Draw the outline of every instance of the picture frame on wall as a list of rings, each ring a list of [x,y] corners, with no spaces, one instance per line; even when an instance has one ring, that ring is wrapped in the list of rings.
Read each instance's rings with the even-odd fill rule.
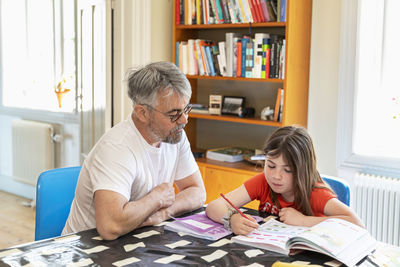
[[[241,111],[244,107],[245,101],[245,97],[229,96],[224,96],[222,106],[222,114],[229,115],[234,115],[239,116],[239,115]]]

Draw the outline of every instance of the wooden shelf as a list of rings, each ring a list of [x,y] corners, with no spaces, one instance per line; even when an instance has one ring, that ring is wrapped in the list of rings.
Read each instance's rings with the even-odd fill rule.
[[[283,123],[279,122],[261,120],[260,118],[241,118],[236,116],[222,115],[215,115],[203,114],[189,113],[189,118],[203,119],[210,120],[223,121],[239,123],[250,124],[261,125],[266,126],[281,127]]]
[[[223,170],[232,171],[243,171],[251,175],[254,175],[263,171],[263,166],[257,166],[248,162],[244,161],[236,162],[235,163],[225,162],[207,159],[208,158],[196,158],[196,162],[200,165],[205,165],[203,166],[211,167]]]
[[[191,25],[175,25],[175,28],[179,30],[184,30],[195,29],[199,30],[206,29],[206,30],[213,29],[222,29],[229,28],[227,29],[242,28],[250,28],[248,27],[258,28],[263,27],[261,28],[270,27],[286,27],[286,22],[267,22],[263,23],[246,23],[226,24],[211,24]]]
[[[202,75],[204,76],[198,75],[186,75],[188,79],[200,79],[219,80],[228,80],[239,81],[243,81],[250,82],[248,81],[258,82],[277,83],[282,83],[285,81],[282,79],[273,79],[267,78],[269,79],[252,78],[234,77],[214,76],[208,76]]]
[[[280,127],[295,124],[307,127],[310,48],[312,8],[312,0],[287,0],[287,22],[248,23],[226,24],[176,25],[175,10],[176,1],[173,1],[172,36],[172,61],[176,61],[176,43],[196,39],[212,40],[216,42],[224,41],[228,32],[251,35],[258,33],[266,33],[280,35],[284,35],[286,40],[285,51],[284,79],[268,79],[233,77],[186,75],[192,87],[192,94],[191,103],[203,102],[211,94],[229,95],[231,84],[232,86],[232,95],[249,96],[249,106],[254,105],[258,110],[266,105],[275,104],[276,95],[269,90],[284,89],[282,116],[282,122],[266,121],[256,118],[240,118],[236,116],[200,114],[189,113],[189,122],[185,130],[189,140],[193,146],[212,146],[208,143],[208,138],[223,140],[224,127],[231,130],[230,126],[220,122],[241,123],[240,130],[245,131],[251,125],[258,125],[256,132],[263,127]],[[233,163],[228,163],[203,159],[197,159],[198,164],[202,166],[203,177],[208,185],[207,192],[215,187],[215,183],[238,187],[241,184],[233,181],[245,181],[252,174],[263,170],[255,170],[255,166],[247,162]],[[218,127],[218,136],[214,136],[206,129],[199,129],[211,124]],[[231,139],[227,145],[235,146],[236,140]],[[250,90],[253,88],[261,88],[267,91]],[[219,194],[211,195],[210,200]],[[264,105],[262,97],[267,98]],[[229,191],[235,188],[223,188]],[[233,138],[242,138],[235,135]],[[260,98],[256,98],[259,92]],[[199,134],[205,134],[199,138]]]

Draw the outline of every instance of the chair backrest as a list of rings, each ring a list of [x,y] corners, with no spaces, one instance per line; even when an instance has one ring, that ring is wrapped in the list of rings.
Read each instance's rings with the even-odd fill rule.
[[[81,167],[69,167],[49,170],[41,173],[38,179],[36,189],[36,212],[35,235],[35,241],[60,235],[67,219],[74,196],[77,183]]]
[[[338,177],[326,176],[322,176],[323,180],[329,185],[336,194],[339,200],[348,206],[350,205],[350,188],[347,182],[343,179],[337,178]]]

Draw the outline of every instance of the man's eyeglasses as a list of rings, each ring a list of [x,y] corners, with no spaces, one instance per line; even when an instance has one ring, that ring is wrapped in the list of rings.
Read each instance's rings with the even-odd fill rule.
[[[174,112],[176,111],[176,114],[171,114],[162,112],[156,109],[152,106],[148,104],[142,104],[140,105],[144,105],[150,108],[155,111],[156,111],[170,118],[171,123],[173,123],[180,119],[180,118],[183,114],[187,115],[192,109],[192,105],[190,104],[188,104],[183,110],[174,110],[169,112]]]

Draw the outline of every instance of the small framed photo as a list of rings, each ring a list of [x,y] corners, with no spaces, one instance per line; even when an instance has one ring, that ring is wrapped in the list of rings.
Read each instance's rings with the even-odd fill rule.
[[[222,114],[233,115],[237,115],[238,117],[241,111],[244,107],[245,97],[228,96],[224,96],[222,106]]]

